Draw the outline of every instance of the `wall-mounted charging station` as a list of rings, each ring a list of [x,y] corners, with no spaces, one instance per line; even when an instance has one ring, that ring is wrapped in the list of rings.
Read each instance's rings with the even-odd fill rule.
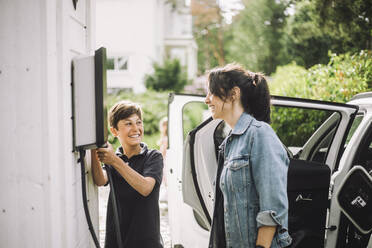
[[[107,141],[107,117],[106,94],[107,90],[106,73],[106,49],[102,47],[95,51],[95,55],[87,56],[79,56],[73,59],[72,64],[72,81],[73,135],[73,143],[74,151],[78,151],[80,155],[79,161],[81,165],[81,176],[83,204],[88,226],[96,247],[100,247],[99,242],[95,233],[91,220],[88,207],[86,194],[85,154],[87,149],[92,149],[105,146]]]
[[[72,101],[73,110],[74,150],[77,151],[81,149],[92,149],[102,147],[107,141],[107,118],[106,95],[107,90],[106,73],[106,49],[102,47],[95,51],[95,55],[87,56],[79,56],[73,59],[72,64],[72,92],[73,94]]]

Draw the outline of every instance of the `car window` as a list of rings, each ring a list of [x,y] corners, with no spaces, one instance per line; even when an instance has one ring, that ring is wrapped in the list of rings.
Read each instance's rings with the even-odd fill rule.
[[[332,111],[282,106],[272,106],[271,118],[272,122],[271,125],[284,145],[292,152],[294,158],[311,161],[322,163],[325,163],[329,148],[330,147],[339,122],[341,118],[339,113]],[[312,136],[311,142],[308,142]]]
[[[360,124],[364,116],[362,113],[360,114],[358,114],[355,118],[353,122],[349,132],[347,138],[345,142],[345,148],[348,145],[351,138],[356,130]]]
[[[183,108],[182,114],[183,126],[183,135],[184,141],[187,136],[188,133],[199,125],[199,124],[210,116],[207,105],[205,103],[201,102],[188,102]]]
[[[338,124],[341,118],[339,113],[332,111],[282,106],[272,106],[271,117],[271,125],[284,145],[291,151],[295,158],[299,159],[312,161],[321,163],[325,163],[329,148],[331,145]],[[210,115],[206,104],[202,102],[190,102],[185,105],[182,112],[183,122],[183,138],[185,139],[188,133],[202,122],[207,119]],[[304,152],[304,146],[317,131],[319,137],[313,140],[313,144],[306,146]],[[228,132],[223,125],[220,137],[221,141],[225,137]]]

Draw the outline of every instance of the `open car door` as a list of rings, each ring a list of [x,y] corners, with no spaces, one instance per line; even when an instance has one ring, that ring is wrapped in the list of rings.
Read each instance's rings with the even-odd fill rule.
[[[358,107],[350,105],[283,97],[272,97],[272,126],[288,150],[291,161],[288,172],[289,226],[289,231],[294,239],[293,247],[324,247],[327,211],[329,207],[329,189],[331,174],[337,167],[344,148],[345,139]],[[180,243],[184,247],[199,247],[199,243],[208,244],[208,236],[204,233],[209,231],[211,224],[211,217],[213,212],[215,179],[217,168],[217,160],[218,146],[230,131],[223,121],[207,118],[208,111],[204,110],[201,124],[191,130],[178,130],[182,133],[188,133],[183,140],[184,144],[182,170],[180,180],[182,192],[182,199],[192,212],[179,228],[187,232],[188,227],[194,231],[188,238],[194,241],[190,246]],[[169,107],[169,126],[172,125],[172,115],[177,115],[173,106],[178,102],[182,102],[182,108],[177,108],[183,112],[178,125],[182,127],[189,126],[184,120],[193,119],[185,115],[195,115],[196,109],[195,104],[205,105],[203,96],[173,95]],[[170,126],[170,142],[173,135],[184,136],[172,131]],[[186,106],[192,102],[191,112]]]

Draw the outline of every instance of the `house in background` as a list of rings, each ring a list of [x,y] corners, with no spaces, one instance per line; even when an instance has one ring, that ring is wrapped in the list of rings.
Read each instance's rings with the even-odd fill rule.
[[[183,66],[187,67],[187,74],[189,79],[195,79],[197,71],[197,46],[192,34],[192,19],[189,1],[181,0],[168,1],[164,0],[97,0],[96,17],[96,48],[103,46],[107,48],[108,62],[107,82],[109,90],[112,91],[119,89],[130,90],[134,92],[145,92],[144,79],[145,74],[153,73],[152,65],[154,62],[161,63],[167,58],[178,58]]]

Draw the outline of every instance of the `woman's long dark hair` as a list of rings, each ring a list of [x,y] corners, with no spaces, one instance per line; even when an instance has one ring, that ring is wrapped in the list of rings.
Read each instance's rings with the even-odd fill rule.
[[[231,96],[231,91],[235,86],[240,88],[241,95],[240,99],[245,112],[251,115],[258,120],[270,123],[270,93],[266,79],[262,73],[255,73],[245,70],[242,66],[235,64],[229,64],[223,67],[217,68],[210,70],[208,74],[209,90],[212,94],[219,97],[224,101]]]

